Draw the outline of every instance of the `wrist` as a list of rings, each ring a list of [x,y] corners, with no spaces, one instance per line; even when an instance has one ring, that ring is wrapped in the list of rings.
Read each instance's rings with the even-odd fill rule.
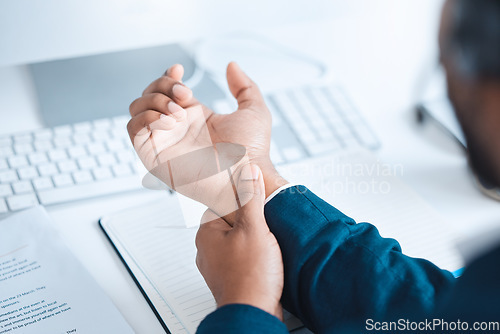
[[[270,159],[266,159],[257,163],[261,169],[265,185],[265,193],[266,198],[268,197],[275,191],[279,188],[289,183],[283,178],[276,169]]]

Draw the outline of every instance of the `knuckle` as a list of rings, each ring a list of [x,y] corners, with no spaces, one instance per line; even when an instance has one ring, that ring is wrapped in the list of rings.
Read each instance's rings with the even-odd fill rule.
[[[127,131],[130,133],[128,134],[132,134],[133,126],[134,119],[131,119],[127,124]]]
[[[166,97],[164,94],[158,93],[153,93],[151,97],[151,102],[154,107],[163,107],[166,103]]]
[[[139,102],[139,100],[142,98],[138,98],[133,101],[132,102],[129,106],[129,113],[132,115],[134,112]]]

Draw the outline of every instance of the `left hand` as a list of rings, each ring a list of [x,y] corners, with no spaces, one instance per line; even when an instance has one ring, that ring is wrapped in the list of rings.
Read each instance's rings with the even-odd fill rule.
[[[249,161],[260,166],[266,180],[266,190],[268,195],[286,182],[278,175],[269,157],[271,130],[271,115],[257,86],[234,62],[227,67],[227,79],[229,88],[238,102],[238,109],[229,115],[218,115],[195,99],[189,89],[182,84],[183,68],[179,65],[172,66],[166,74],[147,87],[142,96],[131,104],[130,111],[132,118],[128,125],[129,134],[139,156],[148,170],[169,186],[179,192],[206,205],[220,215],[227,215],[246,203],[234,193],[233,185],[226,171],[218,171],[220,166],[229,164],[232,177],[237,179],[241,167]]]
[[[235,217],[233,227],[209,210],[205,212],[196,239],[196,244],[198,251],[196,261],[198,268],[204,277],[216,300],[218,307],[229,304],[247,304],[261,309],[282,319],[282,308],[280,302],[284,281],[284,272],[281,251],[276,239],[269,229],[264,217],[264,209],[265,193],[262,173],[256,165],[247,164],[242,169],[238,182],[239,189],[247,194],[250,199],[242,208],[235,212]]]

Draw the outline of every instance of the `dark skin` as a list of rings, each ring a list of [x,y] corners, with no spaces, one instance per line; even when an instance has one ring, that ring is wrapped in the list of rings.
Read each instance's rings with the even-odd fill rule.
[[[496,79],[480,77],[469,77],[459,72],[452,55],[446,53],[446,40],[452,25],[450,18],[455,0],[447,0],[443,9],[439,35],[439,42],[441,53],[441,62],[445,69],[449,97],[454,107],[458,119],[466,136],[468,145],[471,165],[479,175],[493,185],[500,186],[500,81]]]
[[[213,141],[231,142],[243,145],[248,149],[252,169],[239,176],[243,184],[252,185],[246,193],[251,194],[252,200],[240,210],[234,213],[232,219],[222,219],[209,210],[205,215],[197,239],[198,254],[197,263],[219,306],[236,303],[249,304],[281,317],[280,297],[283,289],[283,267],[278,243],[268,228],[263,215],[264,198],[285,183],[274,168],[269,158],[270,116],[256,85],[234,64],[228,66],[228,82],[232,92],[240,104],[237,112],[227,116],[221,115],[210,117],[213,113],[204,107],[205,116],[200,112],[202,123],[207,119],[208,130]],[[500,81],[486,78],[469,78],[458,71],[452,55],[446,54],[445,45],[451,26],[450,16],[455,0],[447,0],[443,12],[439,35],[442,63],[446,71],[449,96],[467,138],[471,163],[478,173],[493,184],[500,185]],[[129,124],[129,133],[134,142],[143,132],[146,141],[152,135],[143,128],[159,120],[162,114],[169,117],[163,117],[160,135],[175,139],[171,145],[164,145],[167,152],[180,142],[189,148],[191,143],[181,130],[177,135],[175,129],[182,129],[186,116],[195,115],[188,109],[199,104],[188,90],[175,91],[174,86],[181,85],[182,69],[175,65],[166,75],[150,85],[145,94],[131,105],[132,120]],[[217,189],[218,183],[203,184],[203,194]],[[177,105],[169,105],[167,101],[175,101]],[[186,127],[197,122],[195,118]],[[253,131],[247,131],[250,125]]]

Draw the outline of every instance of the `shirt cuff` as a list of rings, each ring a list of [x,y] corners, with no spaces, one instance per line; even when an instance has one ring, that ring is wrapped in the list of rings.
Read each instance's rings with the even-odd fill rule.
[[[297,186],[297,184],[292,183],[288,183],[282,186],[277,189],[266,198],[265,203],[266,204],[270,201],[279,193],[284,190],[294,186]]]

